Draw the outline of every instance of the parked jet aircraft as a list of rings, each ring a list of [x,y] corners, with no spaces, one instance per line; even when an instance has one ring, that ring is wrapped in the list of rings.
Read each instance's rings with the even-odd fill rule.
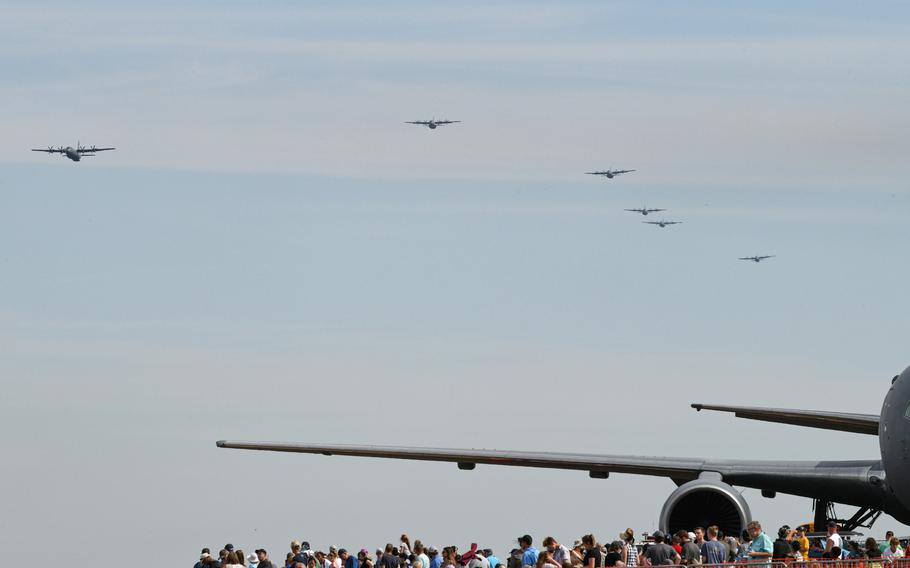
[[[655,212],[661,212],[666,211],[666,209],[652,208],[645,208],[641,208],[625,209],[625,211],[631,212],[635,212],[639,213],[644,216],[646,216],[650,213]]]
[[[749,506],[735,486],[759,489],[765,498],[773,498],[777,492],[815,499],[815,526],[823,526],[827,520],[834,519],[846,530],[872,525],[882,511],[910,525],[910,366],[900,376],[894,376],[879,415],[819,411],[692,404],[694,409],[730,412],[741,418],[879,436],[880,458],[867,460],[846,460],[840,456],[828,461],[719,460],[701,458],[642,457],[583,453],[562,453],[539,451],[514,451],[359,445],[313,444],[218,441],[217,446],[223,448],[432,461],[455,462],[460,470],[474,470],[477,464],[483,464],[587,471],[592,478],[606,479],[611,472],[668,477],[678,485],[664,504],[659,519],[660,530],[673,532],[698,526],[718,525],[726,534],[737,534],[752,519]],[[861,508],[849,519],[836,519],[833,510],[834,502]]]
[[[681,224],[683,222],[671,221],[662,220],[658,221],[646,221],[642,223],[646,224],[650,224],[658,226],[664,228],[668,226],[677,224]]]
[[[453,120],[441,120],[437,121],[435,118],[428,121],[407,121],[406,124],[413,124],[422,125],[426,126],[431,129],[436,129],[440,125],[445,125],[454,123],[458,123],[462,122],[459,120],[451,121]]]
[[[765,255],[761,256],[742,257],[738,260],[747,261],[752,261],[758,263],[764,260],[774,257],[776,255]]]
[[[32,151],[51,153],[59,153],[73,161],[79,162],[82,157],[90,156],[94,156],[96,152],[113,150],[117,149],[112,147],[107,148],[87,147],[81,146],[77,140],[77,146],[74,148],[70,146],[64,147],[61,146],[57,148],[49,147],[46,149],[32,149]]]
[[[604,171],[584,172],[588,175],[599,175],[611,179],[618,175],[633,172],[637,170],[613,170],[609,169]]]

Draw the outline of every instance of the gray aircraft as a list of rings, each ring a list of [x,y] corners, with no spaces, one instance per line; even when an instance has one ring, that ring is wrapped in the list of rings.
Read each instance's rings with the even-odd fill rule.
[[[644,216],[646,216],[650,213],[655,212],[661,212],[666,211],[666,209],[654,208],[648,208],[642,207],[644,208],[639,208],[625,209],[625,211],[630,212],[634,212],[639,213]]]
[[[596,175],[603,176],[609,179],[613,179],[615,176],[636,171],[637,170],[615,170],[609,169],[604,171],[584,172],[588,175]]]
[[[413,124],[426,126],[430,129],[436,129],[437,126],[450,124],[455,123],[460,123],[460,120],[441,120],[437,121],[435,118],[428,121],[406,121],[405,123],[409,124]]]
[[[741,257],[737,260],[746,261],[751,261],[757,263],[767,259],[775,257],[775,255],[763,255],[761,256]]]
[[[903,523],[910,524],[910,366],[902,374],[894,377],[879,414],[862,414],[821,411],[692,404],[694,409],[728,412],[747,419],[878,436],[880,451],[879,459],[847,460],[840,457],[827,461],[724,460],[700,458],[645,457],[586,453],[568,453],[359,445],[271,443],[263,442],[219,441],[215,444],[221,448],[430,461],[455,462],[460,470],[472,470],[479,464],[588,471],[590,478],[605,479],[612,473],[646,475],[670,478],[678,486],[664,503],[659,519],[660,530],[673,532],[698,526],[718,525],[726,534],[738,534],[751,519],[750,507],[735,486],[759,489],[767,499],[781,493],[814,499],[816,526],[824,526],[828,520],[835,520],[846,530],[871,526],[883,511]],[[860,507],[850,519],[836,519],[834,503]]]
[[[115,150],[116,148],[110,147],[106,148],[88,147],[81,146],[78,140],[75,148],[70,146],[64,147],[61,146],[57,148],[49,147],[45,149],[31,149],[34,151],[49,153],[59,153],[73,161],[77,162],[81,161],[81,157],[94,156],[96,152]]]
[[[660,228],[664,228],[668,226],[678,224],[682,224],[682,222],[662,220],[658,221],[644,221],[643,224],[649,224],[659,226]]]

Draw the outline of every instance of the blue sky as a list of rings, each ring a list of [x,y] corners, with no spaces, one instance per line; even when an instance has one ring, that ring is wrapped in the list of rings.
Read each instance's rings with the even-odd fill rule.
[[[51,533],[76,562],[89,562],[101,548],[126,557],[157,535],[157,546],[190,563],[198,548],[231,540],[280,552],[291,538],[374,548],[406,530],[438,545],[480,537],[500,549],[524,532],[561,538],[652,529],[671,482],[620,475],[602,483],[567,472],[480,469],[470,474],[442,465],[233,453],[213,448],[219,438],[411,444],[742,458],[875,458],[876,440],[693,414],[687,404],[703,401],[877,412],[891,376],[906,366],[907,247],[908,8],[902,3],[768,2],[747,6],[716,2],[554,3],[160,3],[137,6],[93,3],[8,6],[0,26],[0,87],[5,111],[0,148],[0,377],[7,395],[0,403],[0,440],[13,454],[0,465],[4,500],[18,515],[0,522],[11,548],[38,552]],[[745,493],[757,516],[772,525],[808,519],[807,500]],[[77,164],[27,150],[77,141],[119,148]],[[663,206],[683,225],[659,230],[622,209]],[[605,510],[540,514],[545,494],[568,502],[590,498]],[[416,513],[467,502],[482,502],[483,518]],[[605,182],[581,173],[607,167],[636,168],[633,174]],[[465,121],[431,132],[402,122],[433,117]],[[779,255],[760,266],[735,260],[754,253]],[[326,511],[318,521],[300,505]]]

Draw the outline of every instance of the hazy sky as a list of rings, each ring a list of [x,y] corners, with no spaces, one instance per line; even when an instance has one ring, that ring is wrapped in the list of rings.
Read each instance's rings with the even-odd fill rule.
[[[0,184],[0,470],[0,545],[38,560],[50,548],[78,565],[126,558],[137,567],[192,563],[202,546],[266,547],[280,560],[291,538],[371,550],[403,532],[437,545],[478,541],[504,552],[521,533],[571,540],[588,531],[607,541],[626,527],[653,530],[672,481],[619,475],[602,482],[574,472],[484,467],[462,473],[454,465],[216,450],[215,439],[422,445],[730,458],[877,458],[877,438],[736,420],[688,409],[696,401],[878,412],[891,377],[907,366],[910,188],[907,184],[910,10],[906,3],[798,2],[500,2],[277,2],[35,3],[4,6],[0,27],[0,98],[3,102]],[[809,500],[744,491],[756,517],[772,527],[811,519]],[[119,148],[77,164],[27,149],[77,142]],[[683,224],[665,229],[647,226],[624,207],[662,207]],[[639,170],[610,182],[582,174],[609,166]],[[402,123],[432,117],[464,121],[433,131]],[[760,266],[735,260],[754,253],[779,255]],[[873,532],[910,530],[883,518]]]

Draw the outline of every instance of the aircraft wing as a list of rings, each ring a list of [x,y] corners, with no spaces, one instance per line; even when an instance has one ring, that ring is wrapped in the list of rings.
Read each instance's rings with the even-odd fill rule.
[[[36,151],[48,153],[64,153],[64,150],[62,149],[46,148],[48,149],[31,149],[31,151]]]
[[[867,481],[871,472],[881,470],[881,462],[869,460],[821,461],[708,460],[701,458],[678,458],[547,452],[364,445],[302,444],[237,441],[222,441],[216,443],[218,448],[379,458],[457,463],[460,470],[472,470],[478,464],[588,471],[591,478],[606,478],[611,473],[635,474],[670,478],[678,484],[699,478],[701,474],[720,477],[729,484],[826,500],[833,494],[838,494],[838,503],[862,505],[881,500],[881,492]]]
[[[823,429],[873,435],[879,435],[879,415],[830,412],[826,411],[798,410],[786,409],[692,404],[692,408],[699,410],[709,410],[734,413],[736,417],[762,421],[795,425]]]
[[[618,170],[612,172],[614,175],[628,173],[636,171],[637,170]]]
[[[444,120],[440,121],[438,121],[435,123],[441,125],[448,124],[457,123],[462,122],[459,120]]]
[[[405,123],[410,124],[424,125],[428,125],[429,123],[429,121],[405,121]]]
[[[591,454],[513,451],[478,449],[425,448],[415,447],[356,445],[298,444],[228,441],[218,441],[217,446],[221,448],[332,455],[385,458],[410,460],[454,462],[462,469],[473,469],[476,464],[483,464],[577,470],[588,470],[592,476],[612,472],[659,476],[686,479],[695,479],[702,470],[703,460],[653,457],[645,458],[630,456],[606,456]]]
[[[89,154],[100,151],[106,151],[113,150],[117,149],[113,147],[101,148],[92,147],[88,148],[81,148],[77,151],[82,155]]]

